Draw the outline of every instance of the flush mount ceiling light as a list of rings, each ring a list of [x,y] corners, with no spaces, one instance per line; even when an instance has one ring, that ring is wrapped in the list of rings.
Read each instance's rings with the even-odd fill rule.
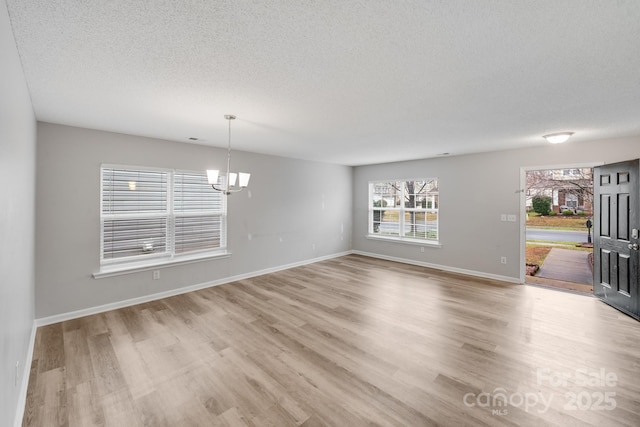
[[[574,133],[572,132],[558,132],[560,133],[556,133],[545,135],[542,137],[550,143],[555,144],[562,143],[568,140]]]
[[[220,170],[207,170],[208,181],[214,190],[219,191],[226,195],[241,191],[249,185],[250,173],[245,173],[241,172],[237,173],[230,172],[231,150],[231,121],[236,119],[236,116],[232,115],[224,115],[225,119],[227,119],[229,124],[228,139],[227,165],[226,178],[224,181],[224,188],[217,186],[219,174]],[[239,188],[235,188],[234,189],[237,177],[239,177]]]

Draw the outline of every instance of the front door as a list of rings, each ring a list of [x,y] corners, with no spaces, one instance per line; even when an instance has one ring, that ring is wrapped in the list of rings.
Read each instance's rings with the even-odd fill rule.
[[[640,184],[639,180],[640,160],[624,162],[595,167],[594,179],[594,294],[606,303],[640,320],[639,258],[640,230]]]

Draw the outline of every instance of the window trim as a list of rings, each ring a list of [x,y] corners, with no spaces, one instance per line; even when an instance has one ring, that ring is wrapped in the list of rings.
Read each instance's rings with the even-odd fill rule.
[[[397,243],[401,243],[419,246],[426,246],[430,247],[439,248],[443,246],[440,241],[428,240],[423,240],[412,238],[396,236],[392,236],[371,234],[367,234],[364,238],[371,240],[388,241]]]
[[[221,223],[224,228],[220,233],[224,236],[221,240],[221,246],[217,248],[196,250],[185,253],[176,253],[175,246],[175,218],[193,216],[195,212],[175,212],[174,198],[175,190],[175,175],[180,173],[193,174],[205,174],[201,171],[130,165],[112,164],[105,163],[100,165],[99,171],[100,175],[99,232],[99,270],[91,275],[96,279],[154,269],[165,266],[185,264],[203,261],[230,257],[231,253],[228,249],[227,233],[228,229],[227,202],[226,197],[221,196]],[[110,219],[113,215],[103,215],[103,198],[104,186],[103,171],[110,168],[132,171],[159,172],[167,173],[167,207],[165,212],[149,213],[140,215],[136,213],[130,215],[133,218],[141,217],[148,218],[156,217],[161,218],[167,217],[167,251],[142,257],[104,258],[104,225],[105,219]],[[210,210],[203,215],[211,215]],[[118,218],[127,217],[126,213]]]
[[[192,254],[171,258],[154,258],[151,260],[136,262],[129,262],[126,264],[113,264],[106,266],[102,266],[99,271],[92,274],[93,279],[98,279],[139,272],[153,270],[167,266],[189,264],[204,261],[226,258],[230,257],[232,253],[228,251],[221,252],[215,254],[209,253]]]
[[[442,247],[440,236],[440,232],[439,177],[423,177],[421,178],[393,179],[370,180],[367,184],[368,199],[367,215],[367,233],[365,236],[366,239],[400,243],[438,248]],[[383,208],[385,210],[398,212],[400,218],[404,218],[403,213],[412,212],[437,212],[437,228],[438,240],[426,239],[421,239],[413,237],[378,234],[372,232],[373,226],[373,216],[372,212],[377,209],[373,205],[373,196],[372,185],[379,183],[418,181],[428,181],[433,180],[437,182],[438,194],[438,209],[428,208],[406,208],[404,205],[404,199],[400,207]],[[403,184],[401,197],[404,197],[405,187]],[[404,219],[400,223],[404,223]]]

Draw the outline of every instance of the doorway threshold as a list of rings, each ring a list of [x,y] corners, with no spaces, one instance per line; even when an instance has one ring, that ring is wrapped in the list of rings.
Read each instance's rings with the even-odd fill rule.
[[[543,287],[562,291],[566,291],[574,293],[579,293],[584,295],[593,296],[593,285],[560,280],[533,276],[525,276],[525,284],[530,285]]]

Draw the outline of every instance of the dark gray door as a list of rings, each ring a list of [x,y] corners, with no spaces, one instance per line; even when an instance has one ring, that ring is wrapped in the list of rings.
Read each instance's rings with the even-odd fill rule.
[[[640,243],[640,184],[639,180],[640,160],[634,160],[625,162],[596,167],[594,177],[594,294],[606,303],[640,320],[639,260],[640,254],[638,247]]]

